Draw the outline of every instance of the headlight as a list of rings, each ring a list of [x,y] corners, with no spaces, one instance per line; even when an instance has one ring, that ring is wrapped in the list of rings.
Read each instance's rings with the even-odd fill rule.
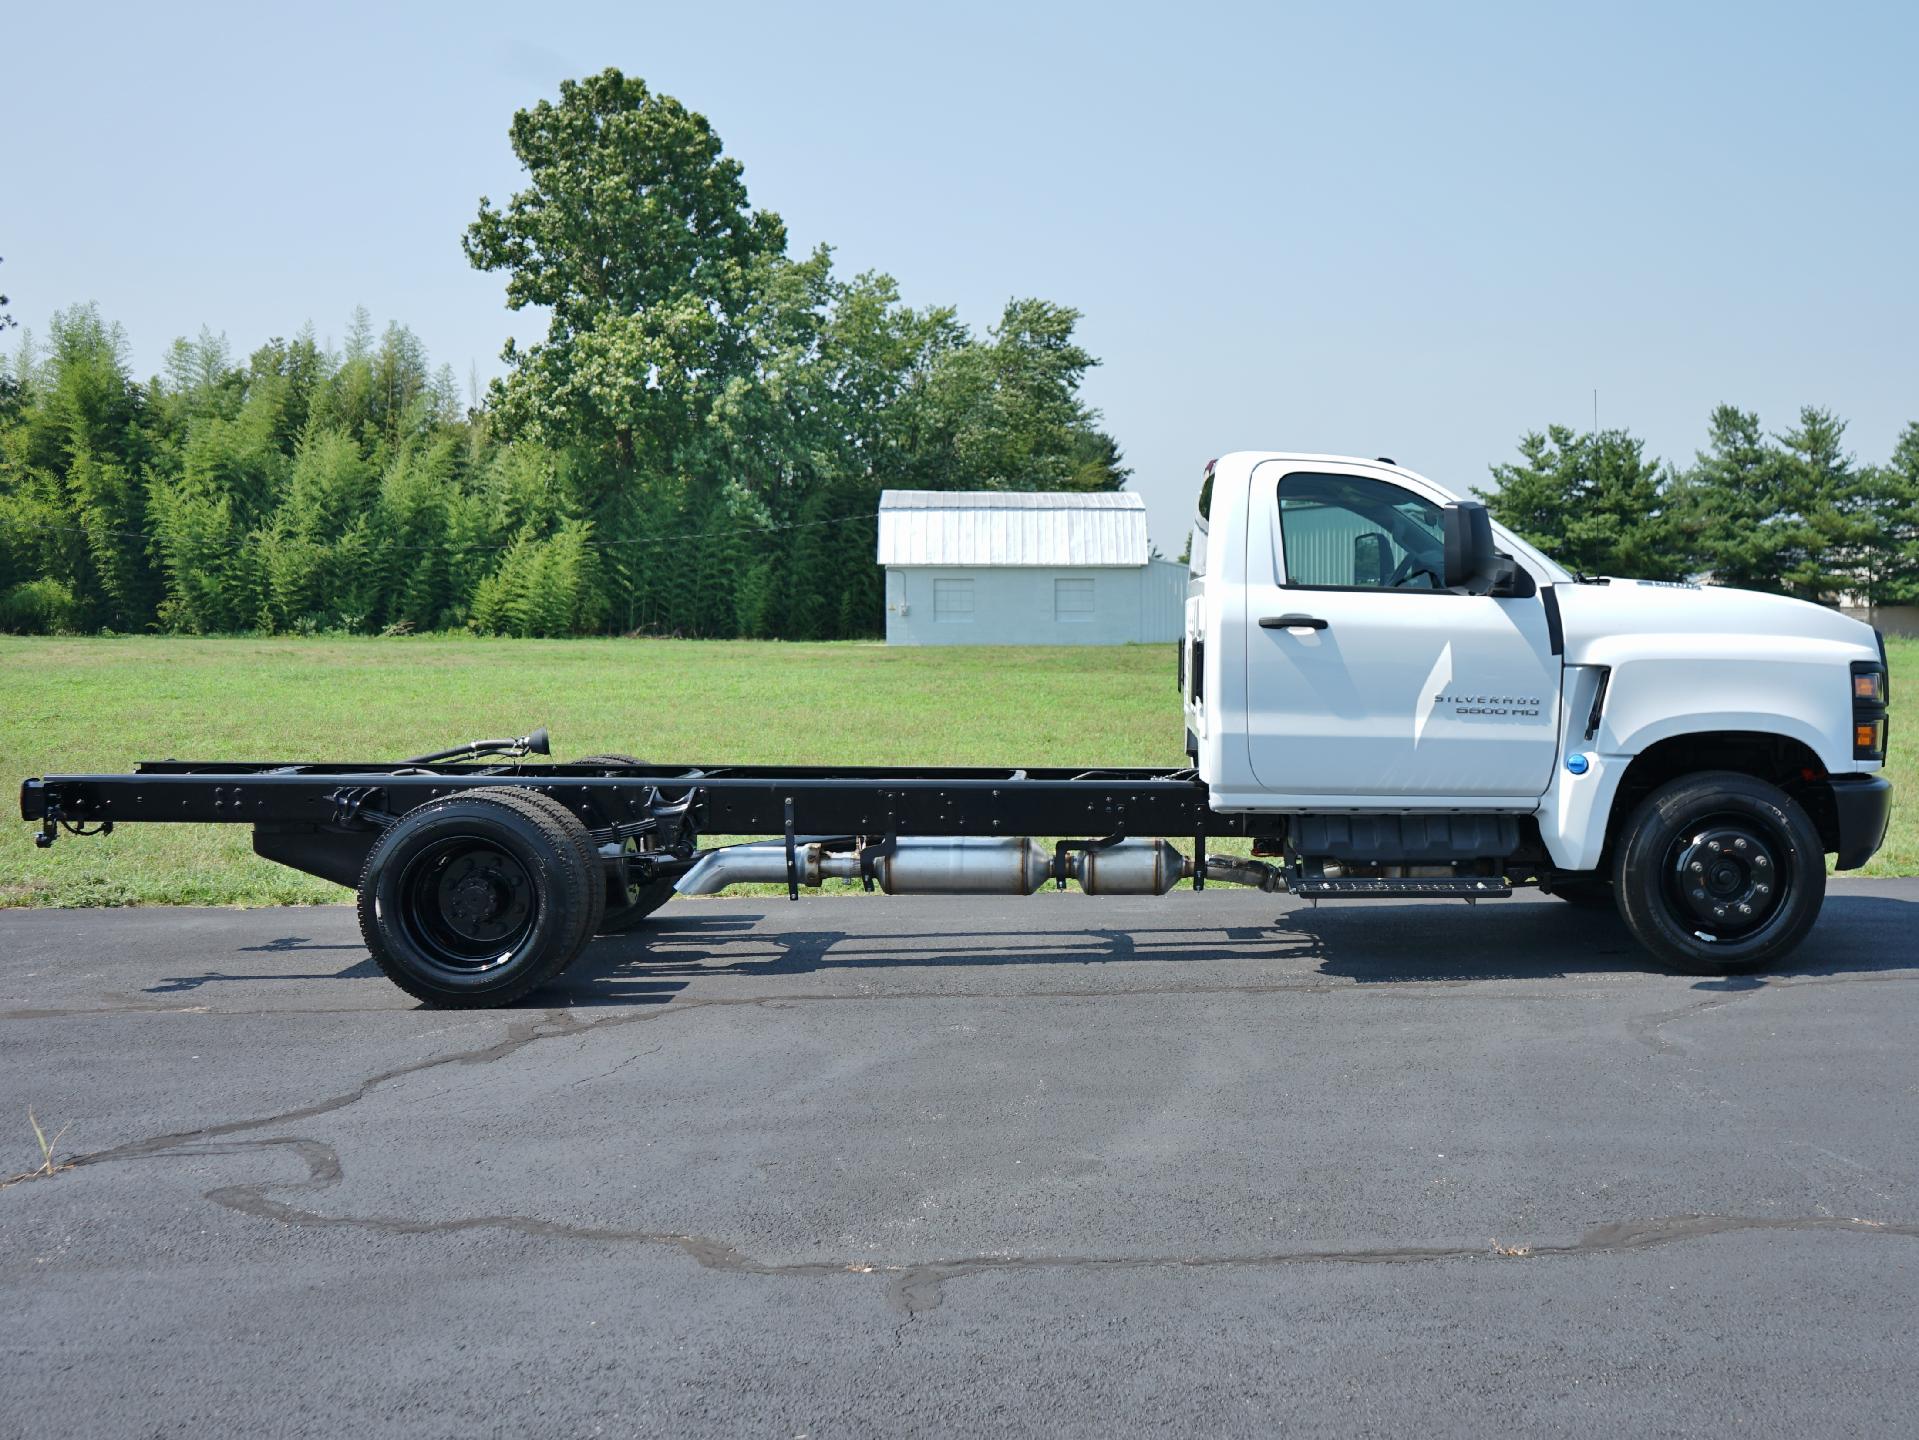
[[[1850,675],[1852,704],[1853,739],[1853,756],[1856,760],[1883,761],[1886,753],[1888,677],[1887,667],[1883,659],[1878,662],[1852,662]]]

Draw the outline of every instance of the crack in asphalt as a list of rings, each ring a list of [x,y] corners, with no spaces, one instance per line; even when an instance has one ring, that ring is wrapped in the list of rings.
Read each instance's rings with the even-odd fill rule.
[[[1685,1048],[1660,1033],[1667,1025],[1766,994],[1820,986],[1884,983],[1919,979],[1919,972],[1898,970],[1863,974],[1810,976],[1798,978],[1753,978],[1745,987],[1674,1009],[1627,1017],[1624,1022],[1629,1033],[1659,1054],[1678,1054]]]
[[[411,1236],[497,1229],[540,1238],[656,1246],[676,1250],[709,1270],[749,1275],[799,1277],[875,1274],[885,1277],[885,1299],[908,1320],[937,1306],[950,1281],[1000,1271],[1261,1267],[1324,1264],[1395,1264],[1495,1258],[1547,1259],[1627,1252],[1732,1232],[1822,1230],[1919,1238],[1919,1224],[1826,1216],[1790,1217],[1683,1215],[1603,1223],[1574,1240],[1501,1247],[1439,1245],[1162,1256],[1104,1255],[977,1255],[916,1262],[842,1261],[777,1262],[758,1259],[726,1242],[690,1233],[569,1224],[510,1214],[431,1219],[397,1216],[329,1215],[275,1198],[275,1192],[318,1193],[339,1185],[345,1173],[336,1148],[316,1138],[284,1135],[229,1141],[223,1138],[291,1124],[340,1111],[402,1078],[451,1065],[483,1065],[502,1060],[539,1041],[614,1029],[713,1008],[863,1001],[1102,999],[1144,996],[1348,992],[1378,995],[1461,990],[1473,982],[1449,979],[1382,987],[1318,977],[1296,982],[1003,992],[939,991],[688,997],[588,1023],[564,1005],[515,1019],[489,1044],[428,1057],[379,1072],[335,1095],[277,1113],[164,1134],[71,1158],[60,1174],[125,1160],[287,1151],[304,1161],[307,1179],[228,1185],[206,1191],[204,1198],[230,1211],[276,1223]],[[1660,1033],[1666,1025],[1773,990],[1809,985],[1916,978],[1910,972],[1765,982],[1673,1010],[1627,1019],[1628,1030],[1658,1053],[1675,1053],[1678,1047]],[[136,1003],[117,1008],[124,1013],[250,1013]],[[97,1010],[0,1012],[3,1019],[116,1012]],[[1500,998],[1528,998],[1533,992],[1500,991]]]
[[[907,1318],[896,1331],[895,1344],[903,1339],[905,1323],[939,1305],[948,1282],[980,1275],[1020,1271],[1266,1268],[1307,1265],[1384,1265],[1496,1259],[1554,1259],[1639,1251],[1719,1234],[1778,1231],[1820,1231],[1919,1238],[1919,1224],[1829,1216],[1680,1215],[1608,1222],[1589,1228],[1576,1241],[1519,1245],[1432,1245],[1187,1255],[981,1255],[913,1262],[827,1260],[784,1262],[761,1260],[726,1242],[692,1233],[571,1224],[512,1214],[441,1218],[329,1215],[272,1198],[271,1192],[315,1193],[341,1184],[346,1174],[335,1147],[311,1137],[283,1136],[213,1144],[179,1143],[159,1149],[126,1149],[114,1158],[173,1158],[287,1150],[305,1162],[305,1180],[257,1182],[216,1187],[203,1193],[206,1200],[252,1218],[307,1228],[353,1229],[378,1234],[412,1236],[500,1230],[532,1237],[591,1243],[636,1244],[672,1249],[715,1272],[785,1278],[883,1275],[885,1301]]]
[[[1633,1036],[1659,1054],[1679,1054],[1685,1048],[1660,1033],[1667,1025],[1711,1011],[1724,1008],[1764,993],[1769,989],[1789,987],[1781,986],[1758,985],[1750,989],[1733,992],[1666,1011],[1627,1017],[1625,1026]]]
[[[394,1080],[449,1065],[480,1065],[503,1059],[540,1040],[570,1035],[583,1037],[603,1029],[615,1029],[708,1009],[740,1006],[774,1008],[795,1004],[956,1000],[1098,999],[1179,995],[1352,992],[1377,995],[1405,994],[1403,985],[1384,990],[1346,982],[1317,981],[1209,986],[1141,987],[1123,990],[1043,990],[1016,992],[893,991],[866,993],[804,993],[750,996],[674,997],[671,1002],[585,1024],[568,1007],[558,1007],[510,1023],[505,1036],[489,1045],[432,1056],[376,1073],[345,1092],[286,1111],[156,1136],[71,1158],[74,1167],[157,1153],[186,1143],[292,1123],[344,1109]],[[1658,1053],[1676,1053],[1677,1048],[1659,1033],[1666,1024],[1772,990],[1790,989],[1809,984],[1846,983],[1889,976],[1833,976],[1769,983],[1676,1009],[1627,1019],[1628,1030]],[[1536,999],[1532,992],[1504,991],[1498,998]],[[1469,982],[1439,981],[1434,988],[1457,990]],[[151,1007],[135,1004],[126,1010],[152,1014]],[[224,1012],[195,1009],[193,1013],[214,1017]]]

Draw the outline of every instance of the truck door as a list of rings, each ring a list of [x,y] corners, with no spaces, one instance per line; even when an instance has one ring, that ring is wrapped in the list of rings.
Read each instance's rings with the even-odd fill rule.
[[[1273,793],[1337,803],[1337,797],[1456,797],[1464,801],[1530,800],[1547,788],[1556,756],[1561,657],[1553,653],[1542,599],[1456,594],[1443,589],[1443,534],[1440,503],[1388,479],[1333,470],[1286,468],[1271,462],[1256,469],[1249,499],[1245,637],[1249,762],[1260,785]]]

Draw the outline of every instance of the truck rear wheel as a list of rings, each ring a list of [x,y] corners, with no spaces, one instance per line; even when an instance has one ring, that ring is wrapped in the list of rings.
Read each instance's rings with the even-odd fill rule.
[[[501,786],[423,803],[390,826],[370,850],[359,885],[358,912],[362,933],[373,959],[396,985],[429,1004],[457,1008],[506,1005],[559,976],[590,937],[603,884],[596,858],[590,867],[582,853],[592,848],[576,818],[550,798]]]
[[[674,883],[670,878],[626,887],[626,904],[619,906],[608,906],[596,929],[596,933],[610,935],[621,934],[631,930],[674,895]],[[640,765],[644,763],[635,757],[619,753],[608,753],[584,757],[571,763],[578,765]]]
[[[1723,974],[1758,968],[1789,953],[1802,941],[1817,917],[1825,893],[1825,865],[1820,837],[1805,811],[1779,787],[1738,772],[1711,772],[1672,780],[1649,795],[1631,815],[1615,849],[1614,888],[1619,910],[1635,937],[1662,961],[1687,974]]]

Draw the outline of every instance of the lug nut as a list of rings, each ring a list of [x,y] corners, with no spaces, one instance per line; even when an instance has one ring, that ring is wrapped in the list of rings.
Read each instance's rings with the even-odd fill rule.
[[[1705,897],[1705,891],[1701,888],[1695,888],[1692,892],[1693,898],[1703,900]]]
[[[1697,874],[1703,874],[1703,863],[1695,860],[1690,865],[1690,870]]]
[[[1749,915],[1752,913],[1750,905],[1746,903],[1740,903],[1737,908],[1742,915]]]
[[[1725,906],[1714,906],[1714,912],[1716,917],[1723,917],[1727,914]]]
[[[1763,854],[1755,857],[1754,862],[1755,866],[1761,868],[1768,866],[1769,862],[1767,858]]]
[[[1756,893],[1760,895],[1765,895],[1770,893],[1770,887],[1763,883],[1755,886]]]
[[[1742,850],[1747,848],[1748,842],[1743,838],[1739,838],[1734,841],[1735,848]]]

